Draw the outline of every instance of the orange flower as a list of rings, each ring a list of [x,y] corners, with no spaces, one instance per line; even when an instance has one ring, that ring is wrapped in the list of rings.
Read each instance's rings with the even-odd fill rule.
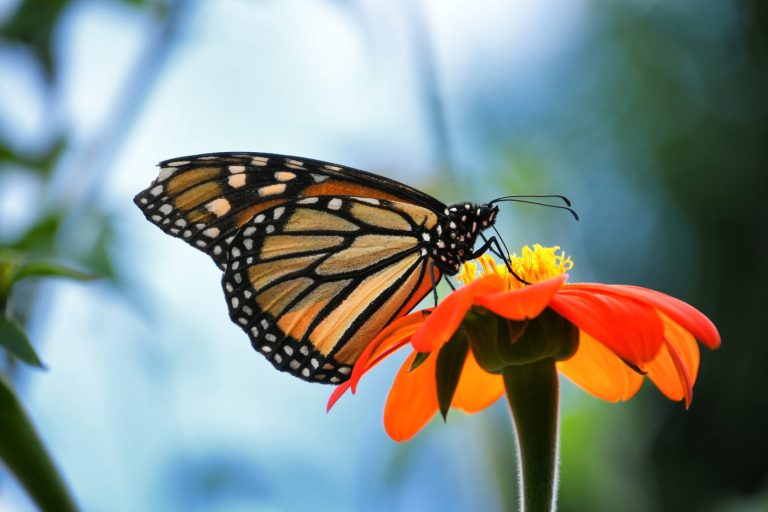
[[[524,246],[522,257],[512,257],[509,263],[516,274],[531,284],[524,285],[508,272],[507,265],[497,265],[489,255],[480,258],[481,276],[475,263],[466,263],[459,278],[465,285],[447,296],[436,308],[419,311],[398,319],[382,331],[363,353],[355,365],[350,380],[338,386],[329,400],[328,409],[350,388],[354,392],[363,374],[389,355],[409,342],[415,350],[406,360],[396,377],[385,406],[384,421],[387,432],[396,441],[407,440],[417,433],[439,410],[436,372],[439,352],[468,320],[471,311],[511,320],[509,329],[525,329],[529,321],[551,322],[550,317],[564,319],[578,328],[578,345],[546,356],[556,359],[558,371],[589,393],[612,402],[627,400],[638,391],[645,375],[671,400],[685,400],[686,408],[690,405],[699,362],[697,339],[712,350],[721,344],[718,331],[709,319],[690,305],[659,292],[635,286],[582,283],[568,284],[564,273],[572,267],[571,259],[556,253],[558,247],[548,248],[535,245],[533,249]],[[500,370],[487,364],[483,346],[486,339],[471,342],[472,350],[467,350],[459,378],[449,405],[471,414],[488,407],[505,393]]]

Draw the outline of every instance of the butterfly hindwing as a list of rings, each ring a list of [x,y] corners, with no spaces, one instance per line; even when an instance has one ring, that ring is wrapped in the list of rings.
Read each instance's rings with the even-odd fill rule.
[[[148,219],[168,234],[182,239],[211,256],[220,268],[225,268],[229,245],[238,230],[247,222],[262,212],[295,198],[325,196],[348,196],[371,197],[416,205],[434,211],[442,212],[445,208],[442,203],[428,195],[401,183],[370,173],[321,161],[263,153],[217,153],[184,157],[161,162],[159,175],[152,185],[137,195],[134,200]]]
[[[222,282],[232,320],[248,334],[255,349],[265,355],[275,367],[307,380],[334,384],[346,380],[356,359],[365,347],[387,323],[410,310],[429,292],[440,275],[427,255],[422,235],[436,224],[438,218],[428,209],[406,203],[381,199],[340,196],[314,196],[289,201],[262,211],[240,227],[229,246],[227,266]]]

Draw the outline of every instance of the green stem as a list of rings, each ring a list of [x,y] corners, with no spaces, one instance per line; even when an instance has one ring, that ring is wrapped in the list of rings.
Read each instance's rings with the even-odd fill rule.
[[[558,378],[554,359],[547,358],[537,362],[523,365],[506,367],[503,371],[504,383],[514,422],[518,447],[521,505],[521,512],[549,512],[554,510],[556,498],[558,452],[558,403],[559,391]]]

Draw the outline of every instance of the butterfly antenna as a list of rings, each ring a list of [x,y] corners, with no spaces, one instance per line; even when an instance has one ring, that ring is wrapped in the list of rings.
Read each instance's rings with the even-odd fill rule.
[[[556,205],[540,202],[523,199],[518,198],[514,196],[509,196],[498,198],[493,200],[490,204],[493,204],[499,202],[515,202],[543,206],[557,209],[561,209],[567,211],[578,221],[579,217],[577,213],[574,209],[569,206]],[[562,198],[567,202],[567,198],[557,195],[559,196],[552,196]]]
[[[511,195],[505,196],[495,199],[492,203],[500,200],[517,199],[523,199],[546,198],[554,198],[562,200],[568,207],[572,206],[571,202],[566,196],[557,194],[550,195]]]

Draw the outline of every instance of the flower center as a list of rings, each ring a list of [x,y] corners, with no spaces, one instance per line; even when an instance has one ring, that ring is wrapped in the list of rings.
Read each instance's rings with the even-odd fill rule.
[[[565,255],[564,251],[558,252],[560,246],[544,247],[535,243],[532,249],[528,246],[523,247],[521,257],[513,253],[508,264],[519,277],[530,283],[540,282],[563,274],[573,268],[573,262],[570,257]],[[465,262],[460,273],[457,277],[464,285],[468,284],[478,277],[495,273],[504,278],[510,291],[524,286],[509,270],[504,263],[498,264],[490,255],[484,254],[477,259],[480,265],[480,270],[476,262]]]

